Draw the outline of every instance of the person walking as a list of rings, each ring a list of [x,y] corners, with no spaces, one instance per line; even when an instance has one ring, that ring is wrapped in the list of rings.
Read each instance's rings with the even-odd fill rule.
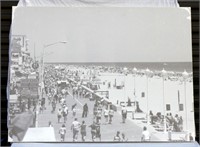
[[[52,104],[51,103],[51,98],[52,100],[51,93],[49,93],[47,94],[48,100],[48,105]]]
[[[93,110],[93,114],[94,118],[96,118],[97,112],[97,104],[94,104]]]
[[[183,120],[181,115],[178,122],[178,125],[180,129],[180,131],[183,131]]]
[[[73,87],[72,91],[73,99],[75,97],[76,91],[76,87]]]
[[[175,132],[180,132],[180,129],[178,125],[179,119],[178,114],[176,114],[174,118],[173,127],[173,128]]]
[[[31,101],[29,97],[28,102],[28,110],[32,109],[31,108]]]
[[[150,134],[146,127],[144,126],[141,139],[143,141],[150,141]]]
[[[82,121],[81,127],[81,131],[82,141],[85,142],[86,134],[86,126],[85,121]]]
[[[111,124],[113,119],[114,113],[114,109],[113,111],[112,106],[109,111],[109,124]]]
[[[58,99],[58,95],[56,93],[54,96],[55,103],[57,104]]]
[[[91,133],[93,143],[94,142],[96,138],[96,128],[95,121],[93,121],[93,123],[89,126],[91,129]]]
[[[100,123],[101,119],[102,112],[99,108],[97,111],[96,119],[96,123]]]
[[[61,137],[61,141],[62,143],[65,139],[66,129],[65,124],[63,124],[59,131],[60,137]]]
[[[108,107],[106,107],[106,109],[104,111],[105,124],[109,123],[108,122],[108,120],[109,112]]]
[[[41,102],[42,110],[45,110],[45,101],[46,101],[44,97],[43,97]]]
[[[66,123],[67,119],[68,112],[68,108],[65,104],[64,106],[63,113],[64,123]]]
[[[86,102],[85,105],[84,104],[83,109],[82,118],[87,117],[88,110],[88,106]]]
[[[99,141],[101,141],[101,134],[100,123],[96,123],[95,125],[96,131],[96,138],[99,138]]]
[[[127,110],[124,105],[122,108],[121,114],[122,112],[122,123],[125,123],[125,121],[127,117]]]
[[[54,113],[56,108],[56,103],[54,99],[52,102],[52,109],[51,113]]]
[[[78,104],[74,103],[76,104],[73,104],[71,108],[72,112],[72,116],[75,117],[76,113],[76,105]]]
[[[61,106],[63,106],[66,102],[65,98],[63,96],[60,101]]]
[[[75,106],[72,110],[72,117],[75,117],[76,115],[76,108]]]
[[[62,110],[63,109],[59,108],[57,113],[58,123],[60,123],[60,121],[62,114]]]
[[[39,103],[39,113],[43,113],[43,109],[41,103]]]
[[[77,141],[78,137],[78,133],[81,125],[80,124],[77,119],[76,117],[72,123],[71,129],[73,132],[73,142],[76,141]]]

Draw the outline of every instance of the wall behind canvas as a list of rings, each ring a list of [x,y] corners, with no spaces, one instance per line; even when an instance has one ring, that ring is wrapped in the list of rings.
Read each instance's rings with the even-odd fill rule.
[[[8,59],[9,38],[9,34],[11,22],[12,10],[12,6],[17,6],[18,0],[13,1],[11,0],[7,1],[5,0],[0,2],[1,4],[1,117],[1,145],[4,146],[10,146],[10,143],[7,142],[7,131],[8,133],[7,126],[7,95],[6,91],[8,74],[8,65],[9,57]],[[194,97],[195,118],[196,132],[197,136],[196,137],[196,141],[199,142],[199,112],[199,1],[197,0],[179,0],[179,3],[181,7],[191,7],[192,15],[192,44],[193,62],[194,92]]]

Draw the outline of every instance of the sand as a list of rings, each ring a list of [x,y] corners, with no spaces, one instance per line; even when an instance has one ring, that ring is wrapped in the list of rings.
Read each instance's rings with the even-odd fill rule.
[[[127,102],[129,97],[133,101],[138,101],[139,105],[143,112],[148,113],[151,109],[154,115],[158,112],[161,112],[162,114],[170,113],[174,116],[177,114],[183,118],[183,130],[191,132],[194,134],[195,130],[194,122],[193,97],[193,82],[185,82],[185,86],[180,80],[176,81],[165,80],[163,85],[163,78],[155,77],[149,78],[147,83],[147,77],[138,75],[135,77],[131,74],[126,75],[122,74],[106,73],[102,73],[97,77],[106,83],[100,87],[102,91],[109,91],[109,99],[115,104],[122,102]],[[117,89],[113,87],[116,78],[116,83],[121,84],[125,83],[125,87],[121,89]],[[179,111],[179,103],[184,105],[183,111]],[[170,110],[164,110],[166,104],[170,104]],[[111,87],[109,90],[107,84],[109,82],[111,82]],[[186,102],[187,112],[186,114],[185,107],[185,98]],[[142,92],[144,92],[146,96],[142,97]],[[134,94],[134,84],[135,86],[135,97]],[[179,92],[179,99],[178,96],[178,90]],[[134,82],[134,77],[135,79],[135,85]],[[147,94],[147,89],[149,90]],[[146,108],[148,104],[148,109]],[[185,120],[187,116],[187,121]],[[187,122],[187,127],[185,126]],[[186,97],[185,97],[185,93],[186,93]],[[133,109],[134,111],[134,106]],[[148,88],[147,87],[148,84]]]

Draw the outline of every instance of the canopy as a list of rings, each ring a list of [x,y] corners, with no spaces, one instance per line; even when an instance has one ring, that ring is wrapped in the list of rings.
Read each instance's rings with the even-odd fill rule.
[[[14,94],[16,95],[10,95],[9,99],[9,103],[16,103],[18,99],[18,95]]]

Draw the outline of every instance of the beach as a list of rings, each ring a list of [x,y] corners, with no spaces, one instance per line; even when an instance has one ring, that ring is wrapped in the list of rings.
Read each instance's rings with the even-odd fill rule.
[[[131,74],[126,75],[120,74],[103,73],[97,77],[106,83],[111,82],[111,86],[115,83],[115,78],[118,83],[125,83],[125,86],[121,89],[117,89],[112,86],[109,89],[106,84],[101,86],[100,91],[109,91],[109,98],[114,104],[118,105],[122,102],[127,102],[129,97],[133,101],[138,101],[141,110],[145,113],[149,112],[150,110],[155,114],[158,112],[164,113],[164,108],[167,104],[170,105],[170,109],[168,110],[165,109],[165,115],[168,113],[172,113],[173,115],[177,114],[185,120],[187,116],[187,124],[188,125],[187,130],[190,132],[195,132],[194,122],[193,97],[193,82],[187,81],[184,87],[184,82],[180,80],[176,81],[165,80],[163,85],[163,78],[157,77],[148,78],[144,75],[145,76],[137,75],[135,76]],[[184,105],[183,111],[179,111],[179,103]],[[185,97],[186,99],[187,115],[185,111]],[[183,128],[186,128],[186,120],[183,123]],[[144,97],[141,96],[144,91]],[[185,87],[186,89],[186,97],[185,96]],[[148,104],[148,110],[146,109]],[[134,88],[135,90],[135,96],[134,93]],[[134,106],[133,109],[134,112]],[[148,79],[148,83],[147,82]],[[148,88],[147,87],[148,84]],[[147,92],[148,89],[148,93]]]

